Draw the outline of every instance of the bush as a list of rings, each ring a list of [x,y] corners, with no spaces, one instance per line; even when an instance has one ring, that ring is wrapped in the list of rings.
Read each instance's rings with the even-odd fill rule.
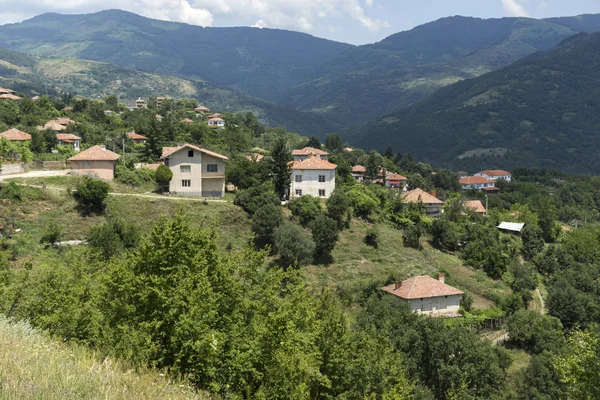
[[[454,251],[458,250],[461,237],[456,224],[449,221],[444,218],[439,218],[433,222],[431,230],[432,238],[432,245],[441,250],[450,251]]]
[[[60,242],[62,235],[62,229],[55,221],[51,221],[45,228],[42,236],[40,241],[42,244],[51,245],[57,242]]]
[[[310,235],[299,226],[291,223],[283,223],[275,232],[275,245],[279,258],[279,263],[282,268],[286,269],[292,266],[297,268],[310,263],[315,249],[315,245]]]
[[[304,226],[308,226],[321,212],[321,203],[319,199],[310,195],[306,195],[293,200],[288,203],[288,207],[291,211],[294,216],[299,220],[300,224]]]
[[[342,230],[345,225],[348,221],[348,216],[350,209],[350,203],[348,197],[343,191],[339,190],[334,191],[333,195],[328,199],[326,204],[327,208],[327,212],[328,216],[337,222],[338,229]]]
[[[331,254],[335,246],[339,236],[336,221],[323,214],[320,214],[311,222],[310,227],[312,234],[313,241],[315,245],[314,255],[315,259],[325,262],[331,262],[332,258]]]
[[[378,229],[374,226],[369,228],[368,228],[364,239],[365,243],[369,246],[376,248],[378,248],[379,237],[379,233]]]
[[[126,223],[120,220],[111,220],[101,225],[95,226],[91,228],[86,240],[89,246],[97,251],[103,259],[108,260],[114,256],[122,253],[125,249],[136,247],[140,239],[140,235],[137,227],[133,224]]]
[[[248,189],[238,191],[234,200],[234,204],[240,206],[248,213],[252,215],[262,206],[266,204],[272,204],[280,207],[281,203],[272,186],[268,184],[264,184],[252,187]]]
[[[415,224],[409,226],[405,229],[403,241],[405,246],[410,247],[416,249],[421,249],[422,247],[420,243],[420,238],[422,234],[422,229],[419,224]]]
[[[164,165],[159,165],[155,173],[155,178],[160,190],[163,191],[165,186],[167,188],[173,176],[171,169]]]
[[[252,231],[255,235],[254,240],[255,246],[260,249],[268,245],[273,245],[275,242],[275,230],[282,224],[284,220],[281,207],[270,203],[268,203],[258,208],[253,217],[252,226]]]
[[[543,251],[544,247],[544,240],[542,236],[542,231],[537,225],[526,224],[521,233],[521,237],[523,244],[522,252],[523,256],[526,260],[530,260]]]
[[[104,209],[104,202],[109,192],[110,187],[108,183],[100,180],[94,179],[86,175],[78,184],[76,188],[77,191],[74,193],[74,197],[84,213],[94,212],[101,213]]]
[[[4,185],[3,185],[0,191],[0,198],[9,200],[14,201],[20,201],[22,198],[22,188],[14,182],[10,182]]]
[[[147,186],[151,184],[155,184],[157,180],[155,171],[145,168],[134,169],[130,169],[122,165],[117,165],[115,169],[115,180],[120,183],[132,186],[138,187]]]

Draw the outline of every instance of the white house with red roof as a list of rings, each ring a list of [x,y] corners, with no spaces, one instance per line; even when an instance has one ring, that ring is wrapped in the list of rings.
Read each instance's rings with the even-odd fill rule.
[[[488,179],[482,176],[466,176],[468,177],[460,178],[459,182],[463,190],[468,190],[473,189],[482,190],[495,187],[495,180]]]
[[[228,161],[228,157],[191,144],[186,144],[174,147],[163,147],[161,158],[166,166],[170,168],[173,173],[172,179],[169,185],[169,192],[175,194],[200,197],[223,197],[225,192],[225,162]]]
[[[510,182],[512,178],[512,176],[510,172],[502,170],[486,170],[475,173],[477,174],[474,175],[477,176],[485,178],[489,180],[495,181],[499,179],[503,179],[508,182]]]
[[[295,160],[291,162],[291,188],[290,197],[300,197],[306,195],[322,198],[329,198],[335,189],[335,173],[336,165],[326,160],[327,153],[321,150],[312,148],[306,148],[299,150],[294,150],[292,154]]]
[[[386,176],[385,182],[385,186],[388,188],[396,189],[401,188],[405,188],[408,178],[399,174],[395,173],[387,173]]]
[[[382,290],[410,304],[411,310],[416,313],[434,316],[458,316],[461,296],[465,293],[449,285],[445,284],[445,278],[443,273],[438,273],[438,280],[428,276],[417,276],[404,281],[398,281],[390,285],[383,287]]]
[[[225,120],[219,117],[208,118],[208,125],[209,127],[220,128],[224,128],[225,126]]]

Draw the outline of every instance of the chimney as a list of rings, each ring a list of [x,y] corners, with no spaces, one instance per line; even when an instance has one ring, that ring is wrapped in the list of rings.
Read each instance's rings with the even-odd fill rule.
[[[402,285],[402,281],[397,281],[396,280],[395,285],[394,291],[396,291],[400,289]]]
[[[106,150],[106,146],[104,145],[100,145],[101,150],[104,151]]]
[[[428,193],[434,197],[437,197],[437,192],[434,190]]]
[[[438,281],[442,282],[440,283],[445,283],[445,277],[444,273],[440,273],[442,272],[438,273]]]

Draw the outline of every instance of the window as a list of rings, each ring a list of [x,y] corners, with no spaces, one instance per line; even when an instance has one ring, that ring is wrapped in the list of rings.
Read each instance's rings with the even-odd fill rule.
[[[189,165],[181,165],[180,168],[180,172],[183,173],[191,173],[191,166]]]
[[[319,175],[318,179],[320,180],[318,181],[322,183],[325,182],[325,175]]]
[[[302,181],[303,176],[301,175],[295,175],[295,182],[299,183],[303,182]]]
[[[207,164],[207,172],[218,172],[218,165],[216,164]]]
[[[188,150],[188,157],[193,157],[194,155],[194,150],[190,150],[192,149]]]
[[[191,187],[191,180],[182,180],[182,187]]]
[[[302,196],[302,190],[300,189],[296,189],[295,193],[297,197],[298,196]]]
[[[319,189],[319,196],[321,197],[325,197],[325,190],[323,189]]]

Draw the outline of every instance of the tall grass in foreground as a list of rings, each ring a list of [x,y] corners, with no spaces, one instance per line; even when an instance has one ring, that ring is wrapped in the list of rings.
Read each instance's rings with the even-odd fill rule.
[[[203,399],[208,397],[197,393],[183,383],[171,381],[158,372],[150,371],[139,373],[124,368],[123,364],[110,359],[100,360],[95,353],[82,346],[61,343],[42,333],[38,332],[23,322],[11,322],[0,314],[0,399],[179,399]]]

